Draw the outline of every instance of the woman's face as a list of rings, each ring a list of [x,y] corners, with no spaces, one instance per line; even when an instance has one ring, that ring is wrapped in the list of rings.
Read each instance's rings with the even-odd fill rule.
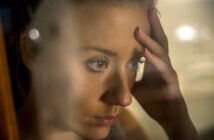
[[[129,6],[104,6],[92,4],[85,4],[75,7],[72,12],[64,13],[59,22],[60,28],[59,37],[51,42],[47,43],[32,65],[31,71],[32,73],[32,86],[39,106],[41,106],[42,116],[46,118],[48,122],[53,127],[63,131],[73,132],[80,136],[92,139],[101,139],[107,136],[112,125],[114,124],[117,117],[121,112],[123,108],[131,104],[132,96],[130,91],[135,81],[135,77],[137,68],[138,61],[142,55],[143,48],[140,45],[134,38],[134,31],[137,27],[141,27],[145,32],[149,33],[149,25],[147,17],[147,11],[145,7]]]

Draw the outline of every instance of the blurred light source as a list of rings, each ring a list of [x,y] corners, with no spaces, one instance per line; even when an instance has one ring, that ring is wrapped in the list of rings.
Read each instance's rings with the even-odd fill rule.
[[[195,39],[196,35],[196,31],[192,26],[186,25],[182,25],[184,26],[181,26],[177,29],[176,34],[176,36],[180,39],[178,40],[185,41],[191,41]]]
[[[39,39],[40,35],[39,30],[35,28],[33,28],[29,31],[29,35],[28,33],[30,39],[34,41]]]

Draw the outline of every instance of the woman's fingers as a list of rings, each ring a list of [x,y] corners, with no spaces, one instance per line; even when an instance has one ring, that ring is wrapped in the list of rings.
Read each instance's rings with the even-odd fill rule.
[[[141,29],[140,28],[136,29],[135,33],[134,34],[136,39],[140,44],[146,48],[144,54],[144,56],[148,62],[152,64],[156,69],[156,70],[160,72],[161,76],[168,84],[176,82],[175,73],[174,69],[172,67],[169,56],[168,55],[168,41],[163,29],[163,28],[157,15],[157,13],[156,9],[152,8],[154,9],[149,10],[148,15],[151,28],[151,37],[148,35]]]
[[[169,84],[175,83],[176,82],[175,77],[175,73],[171,65],[172,64],[167,63],[152,53],[147,49],[145,49],[144,56],[148,62],[150,62],[160,73],[162,78],[166,80],[164,81]]]
[[[169,57],[168,56],[168,55],[164,49],[164,48],[159,45],[158,42],[157,42],[150,37],[145,33],[141,30],[143,29],[138,28],[135,32],[135,38],[138,40],[140,44],[146,48],[155,55],[159,57],[164,59]]]
[[[167,54],[168,54],[168,40],[162,26],[158,16],[157,14],[157,10],[154,8],[150,8],[152,9],[149,9],[148,13],[148,17],[150,22],[151,30],[151,34],[154,39],[155,40],[164,48]]]
[[[159,71],[161,75],[166,81],[168,83],[174,82],[173,80],[174,75],[174,71],[171,65],[170,59],[168,55],[162,46],[161,46],[154,40],[145,33],[140,29],[139,28],[136,32],[135,36],[136,38],[139,42],[141,44],[144,46],[145,46],[144,56],[146,60],[150,63]]]

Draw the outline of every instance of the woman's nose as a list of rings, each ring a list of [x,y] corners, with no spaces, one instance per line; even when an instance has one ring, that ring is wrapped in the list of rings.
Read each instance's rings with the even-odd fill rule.
[[[130,89],[131,88],[128,76],[126,76],[121,74],[119,75],[114,75],[114,77],[109,80],[107,84],[109,85],[108,88],[104,94],[102,98],[106,103],[113,105],[119,105],[124,107],[130,105],[132,102],[132,95]]]
[[[123,84],[123,88],[122,86],[119,92],[118,90],[117,97],[116,102],[118,102],[118,104],[125,107],[126,106],[130,105],[132,102],[132,96],[130,91],[128,87],[124,85]]]

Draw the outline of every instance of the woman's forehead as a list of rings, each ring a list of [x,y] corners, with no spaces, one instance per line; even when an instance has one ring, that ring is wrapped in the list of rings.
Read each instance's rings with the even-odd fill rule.
[[[147,15],[147,9],[142,8],[138,7],[116,7],[118,6],[109,7],[93,5],[87,6],[89,5],[83,5],[78,7],[77,7],[63,16],[60,21],[61,37],[61,42],[64,44],[72,44],[72,48],[82,46],[99,46],[110,49],[118,51],[125,51],[122,49],[129,47],[136,47],[141,45],[135,40],[134,36],[134,32],[137,27],[141,27],[148,35],[150,31],[149,23]],[[131,49],[130,52],[134,52]]]
[[[120,34],[127,34],[133,33],[133,32],[136,27],[141,27],[148,35],[150,32],[150,27],[147,14],[147,9],[144,7],[134,7],[119,7],[115,6],[109,7],[109,6],[87,5],[84,5],[76,7],[70,12],[66,12],[68,13],[63,15],[60,21],[61,23],[61,27],[62,31],[66,32],[71,31],[82,35],[92,37],[96,35],[98,39],[100,35],[110,34],[114,34],[114,36],[120,36]]]
[[[147,14],[147,5],[137,6],[132,5],[134,4],[129,4],[132,6],[122,5],[108,5],[93,3],[74,4],[68,3],[68,1],[63,0],[58,4],[48,4],[42,3],[36,15],[36,17],[30,27],[38,28],[40,32],[44,42],[53,41],[52,37],[54,33],[58,34],[54,36],[66,38],[66,37],[73,38],[77,38],[76,37],[80,38],[89,37],[99,38],[99,34],[113,36],[108,33],[111,33],[115,35],[120,36],[119,34],[124,34],[131,35],[130,32],[133,32],[134,28],[141,27],[145,32],[149,34],[150,30]],[[53,29],[54,26],[54,31],[56,30],[57,32],[52,33]],[[51,11],[53,11],[51,15]]]

